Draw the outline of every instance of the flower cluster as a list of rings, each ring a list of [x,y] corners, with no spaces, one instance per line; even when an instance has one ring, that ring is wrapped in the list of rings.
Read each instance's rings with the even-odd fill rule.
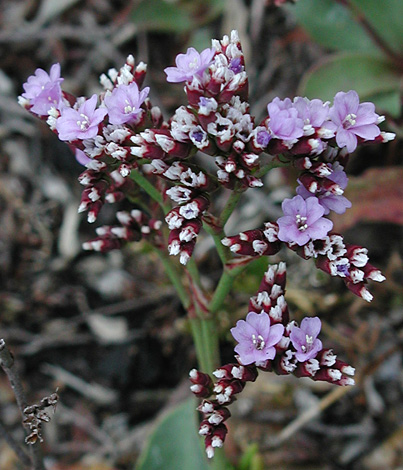
[[[222,243],[236,254],[251,257],[276,254],[280,248],[280,230],[284,230],[285,245],[304,259],[314,259],[317,267],[331,276],[340,277],[345,283],[347,288],[356,295],[369,302],[374,298],[367,288],[368,281],[383,282],[385,279],[380,270],[369,263],[368,250],[363,247],[346,243],[341,235],[332,232],[328,233],[324,224],[319,224],[318,230],[323,230],[323,235],[319,238],[311,238],[305,239],[301,237],[310,229],[313,216],[296,210],[303,202],[299,195],[290,200],[285,200],[285,211],[287,215],[279,219],[277,223],[266,223],[265,228],[246,231],[235,236],[223,238]],[[298,229],[303,222],[305,230],[300,234]],[[326,219],[319,218],[319,222],[332,223]],[[290,240],[289,233],[294,233],[294,238]],[[319,205],[315,205],[316,211],[320,212]]]
[[[198,410],[204,415],[199,430],[200,435],[204,436],[207,455],[211,458],[214,454],[214,447],[222,447],[227,433],[225,422],[230,416],[229,406],[245,386],[246,382],[252,382],[257,379],[258,371],[272,371],[280,375],[292,374],[298,377],[308,377],[314,380],[324,381],[343,386],[354,384],[354,368],[342,361],[329,349],[323,349],[322,342],[318,338],[321,328],[321,320],[317,317],[304,317],[299,327],[295,321],[289,321],[289,312],[285,297],[286,271],[285,262],[268,267],[257,294],[250,299],[249,312],[245,320],[239,320],[231,332],[238,344],[235,348],[237,363],[226,364],[212,373],[217,379],[214,383],[208,375],[194,369],[190,373],[191,389],[195,395],[204,399]]]
[[[162,242],[161,221],[150,218],[147,214],[137,209],[133,209],[130,213],[126,211],[119,211],[116,215],[120,225],[112,226],[100,226],[96,230],[98,237],[83,244],[84,249],[104,252],[113,249],[118,249],[128,242],[138,241],[144,239],[149,241],[156,246],[161,246]]]
[[[358,144],[365,141],[382,140],[381,131],[378,126],[385,118],[376,114],[374,103],[360,103],[358,94],[351,89],[348,93],[340,92],[335,95],[333,104],[316,99],[311,100],[301,97],[297,97],[292,101],[288,98],[281,100],[277,98],[267,105],[268,116],[254,131],[255,136],[253,142],[257,148],[269,149],[269,153],[276,154],[289,151],[294,155],[308,154],[317,156],[325,152],[327,158],[330,149],[344,149],[349,154],[356,149]]]
[[[131,155],[131,137],[138,135],[139,131],[148,127],[159,128],[164,123],[159,108],[153,107],[148,99],[149,88],[140,89],[146,74],[146,66],[143,62],[136,65],[133,57],[129,56],[123,67],[118,71],[114,69],[109,70],[108,75],[102,75],[100,79],[105,91],[98,96],[94,94],[91,98],[75,97],[61,89],[60,64],[53,65],[49,75],[39,68],[24,86],[25,91],[19,99],[20,104],[33,113],[46,120],[50,128],[58,135],[59,139],[66,142],[75,153],[77,161],[87,167],[78,180],[85,186],[79,210],[88,212],[88,222],[94,222],[105,202],[113,203],[126,198],[131,198],[136,191],[134,182],[129,178],[131,170],[137,167],[136,158]],[[105,244],[105,249],[112,249],[116,244]]]
[[[97,237],[83,244],[85,249],[105,252],[144,239],[159,251],[166,249],[186,266],[192,256],[203,226],[213,234],[220,257],[228,270],[257,257],[275,255],[284,245],[304,259],[313,259],[319,269],[333,276],[340,277],[353,293],[368,301],[373,299],[367,288],[368,281],[384,281],[382,273],[370,264],[366,248],[346,243],[341,235],[333,232],[333,223],[328,217],[331,213],[342,214],[352,205],[344,195],[348,180],[345,170],[350,155],[359,145],[389,142],[395,135],[380,130],[384,118],[376,113],[373,103],[361,103],[355,90],[336,93],[332,103],[303,97],[281,99],[276,97],[267,106],[267,114],[260,123],[251,115],[248,94],[248,78],[238,32],[232,31],[231,35],[212,41],[212,46],[199,53],[193,47],[176,57],[176,65],[165,69],[167,82],[184,84],[188,105],[178,107],[169,119],[165,121],[160,108],[151,104],[149,87],[143,87],[147,66],[130,56],[119,70],[111,69],[99,78],[104,91],[89,97],[75,97],[63,90],[59,64],[52,65],[49,74],[40,68],[26,81],[19,103],[46,123],[72,149],[78,162],[85,167],[78,180],[84,186],[79,211],[88,213],[88,222],[94,222],[105,203],[125,202],[125,211],[117,211],[118,225],[97,227]],[[203,415],[199,434],[204,435],[208,457],[213,457],[215,447],[222,447],[227,431],[225,422],[230,416],[228,406],[243,389],[246,382],[255,380],[259,370],[307,377],[340,385],[352,385],[354,369],[338,359],[330,349],[323,349],[319,335],[321,323],[319,318],[303,318],[299,326],[290,319],[285,296],[285,265],[281,263],[268,269],[257,294],[250,299],[249,310],[245,320],[239,320],[231,332],[238,344],[235,348],[237,363],[225,365],[214,372],[215,382],[205,373],[193,370],[190,375],[193,393],[205,399],[199,408]],[[274,221],[265,221],[263,228],[255,228],[230,236],[225,235],[225,224],[241,192],[264,185],[260,177],[277,165],[293,167],[297,174],[296,196],[282,201],[283,215]],[[202,287],[189,285],[189,296],[198,307],[205,308]],[[224,189],[230,196],[224,209],[216,207],[214,194]],[[277,5],[285,1],[274,0]]]
[[[144,192],[129,178],[134,170],[146,177],[157,190],[171,199],[175,205],[163,215],[170,231],[166,244],[171,255],[178,255],[184,265],[192,255],[203,223],[208,224],[212,193],[222,187],[238,192],[263,185],[260,176],[265,154],[281,155],[299,170],[297,196],[282,203],[284,214],[277,222],[268,222],[271,237],[267,238],[267,230],[257,229],[222,240],[234,253],[251,256],[270,255],[278,251],[282,244],[303,246],[327,238],[333,223],[325,217],[331,210],[341,215],[351,204],[343,195],[348,180],[344,170],[350,152],[363,142],[386,142],[394,136],[380,131],[378,124],[384,119],[376,114],[373,103],[359,103],[357,92],[337,93],[332,104],[320,100],[298,97],[293,100],[276,98],[267,105],[267,117],[257,124],[249,112],[248,93],[248,78],[245,70],[243,53],[237,32],[233,31],[230,37],[226,36],[220,41],[213,40],[212,47],[199,53],[193,47],[176,58],[176,66],[165,69],[168,81],[174,83],[184,82],[189,105],[179,107],[168,122],[164,121],[160,109],[150,103],[148,87],[142,88],[147,66],[142,62],[136,65],[131,55],[120,70],[112,69],[100,79],[105,91],[98,96],[76,98],[61,89],[60,65],[53,65],[49,74],[39,68],[27,81],[19,103],[47,121],[52,130],[75,151],[77,160],[87,166],[79,180],[85,186],[79,210],[87,212],[89,221],[94,223],[104,203],[113,203],[128,199],[144,198]],[[108,243],[85,243],[87,249],[98,247],[104,251],[120,247],[122,241],[133,241],[132,237],[123,238],[118,244],[113,235]],[[216,173],[198,157],[202,154],[216,163]],[[151,218],[162,218],[155,210]],[[103,233],[104,241],[110,235]]]
[[[20,103],[29,107],[30,111],[39,116],[47,116],[52,107],[57,109],[61,106],[62,100],[62,96],[61,83],[64,79],[60,77],[61,71],[60,64],[54,64],[51,68],[48,75],[44,70],[38,68],[33,75],[28,78],[27,82],[23,85],[24,91],[20,98]]]

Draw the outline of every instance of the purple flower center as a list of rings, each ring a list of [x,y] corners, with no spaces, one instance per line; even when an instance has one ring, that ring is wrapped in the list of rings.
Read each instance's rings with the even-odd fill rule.
[[[271,136],[268,132],[264,131],[260,131],[257,135],[257,143],[262,146],[265,147],[267,146],[271,138]]]
[[[203,132],[199,130],[200,131],[196,131],[192,132],[192,138],[198,142],[201,142],[203,140],[203,136],[204,136]]]
[[[349,274],[349,268],[347,264],[342,264],[337,266],[337,272],[338,272],[344,275],[344,276],[348,276]]]
[[[199,106],[208,106],[210,103],[210,99],[207,98],[202,96],[201,98],[200,96],[199,102]]]
[[[230,61],[229,68],[231,70],[236,74],[237,74],[243,71],[242,70],[241,60],[239,57],[235,58]]]

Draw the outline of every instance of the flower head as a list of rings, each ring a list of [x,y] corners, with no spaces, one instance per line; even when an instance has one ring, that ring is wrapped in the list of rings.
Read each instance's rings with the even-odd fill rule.
[[[315,357],[322,348],[322,342],[317,337],[321,329],[321,321],[317,316],[312,318],[304,318],[301,323],[300,327],[293,326],[290,335],[290,339],[296,351],[295,356],[299,362],[304,362]]]
[[[212,62],[213,57],[215,53],[215,48],[208,48],[199,53],[192,47],[190,47],[185,54],[179,54],[176,58],[176,67],[168,67],[164,70],[167,76],[167,81],[175,83],[192,80],[195,75],[201,76],[205,70]]]
[[[334,104],[330,109],[329,116],[331,120],[325,126],[336,133],[336,143],[341,148],[346,147],[348,152],[353,152],[357,146],[357,136],[366,140],[373,140],[380,134],[380,130],[377,125],[380,116],[375,113],[375,107],[373,103],[367,102],[359,104],[359,95],[351,89],[349,92],[339,92],[335,95]]]
[[[305,245],[308,241],[320,239],[324,238],[333,227],[333,223],[329,220],[322,217],[325,211],[316,197],[310,197],[305,200],[299,194],[291,199],[285,199],[282,204],[282,208],[285,215],[277,220],[279,228],[278,237],[281,241],[295,243],[300,246]]]
[[[32,106],[30,110],[37,115],[46,116],[52,107],[58,108],[62,97],[62,94],[60,84],[64,79],[60,77],[61,65],[57,63],[52,65],[49,74],[40,68],[36,69],[35,74],[29,77],[23,87],[25,91],[22,95],[22,97],[28,100]]]
[[[270,318],[268,314],[264,312],[260,313],[251,312],[247,314],[246,320],[239,320],[234,328],[230,330],[232,335],[239,344],[235,347],[235,351],[239,356],[240,362],[244,365],[248,365],[253,363],[275,358],[276,351],[274,347],[282,338],[284,331],[284,325],[278,324],[271,326]]]
[[[66,107],[61,110],[61,115],[56,122],[56,128],[58,132],[60,141],[73,141],[78,139],[82,140],[92,138],[96,136],[98,132],[98,127],[107,113],[107,108],[102,108],[96,109],[97,101],[97,96],[95,93],[90,99],[86,100],[76,109]]]
[[[328,117],[329,113],[329,106],[328,102],[324,103],[320,99],[316,99],[310,100],[304,97],[296,97],[293,102],[293,106],[297,109],[298,115],[304,122],[304,129],[307,130],[307,128],[320,128]]]
[[[275,138],[289,141],[297,139],[303,135],[304,122],[298,115],[298,111],[294,107],[290,99],[280,100],[279,98],[275,98],[267,107],[269,116],[269,120],[268,127],[272,134]]]
[[[113,90],[111,94],[105,96],[104,102],[108,110],[109,119],[109,123],[118,125],[135,121],[140,111],[140,107],[148,95],[150,89],[147,87],[140,91],[136,83],[132,82],[131,84],[127,85],[122,84]]]
[[[325,209],[324,215],[328,215],[331,210],[338,214],[343,214],[347,208],[351,208],[352,204],[345,196],[341,195],[333,194],[329,191],[322,189],[314,195],[318,198],[319,204]],[[347,187],[348,179],[346,174],[341,166],[336,167],[334,165],[333,171],[327,178],[340,186],[343,190]],[[305,199],[312,197],[312,193],[308,191],[302,183],[298,179],[299,185],[296,189],[296,193]]]

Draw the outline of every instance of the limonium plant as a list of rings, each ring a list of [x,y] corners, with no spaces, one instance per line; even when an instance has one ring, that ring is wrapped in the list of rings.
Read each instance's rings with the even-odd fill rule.
[[[259,123],[249,112],[248,81],[241,44],[237,32],[233,32],[200,53],[193,48],[177,56],[176,65],[165,69],[167,82],[184,84],[188,105],[179,107],[167,121],[159,109],[151,103],[148,87],[143,87],[147,66],[130,56],[120,70],[112,69],[99,78],[104,91],[89,98],[74,96],[63,90],[59,64],[52,65],[49,74],[39,68],[25,83],[19,101],[21,105],[47,123],[52,131],[74,151],[77,159],[85,168],[78,180],[84,187],[78,211],[87,213],[89,223],[95,221],[104,204],[125,201],[130,210],[116,212],[116,225],[98,227],[94,238],[84,243],[84,249],[107,252],[141,240],[156,251],[186,310],[193,334],[199,367],[190,371],[191,391],[203,400],[198,408],[201,413],[200,434],[204,438],[207,457],[214,457],[215,449],[223,446],[227,432],[226,422],[230,416],[229,406],[249,381],[253,382],[261,371],[283,375],[291,374],[343,386],[354,384],[354,368],[339,359],[333,351],[324,347],[320,338],[321,320],[317,317],[304,317],[300,324],[291,319],[286,299],[286,264],[269,264],[258,291],[251,297],[246,314],[230,331],[236,343],[233,363],[219,365],[217,321],[235,279],[253,259],[277,254],[283,248],[291,250],[329,275],[341,278],[352,293],[370,302],[372,298],[367,283],[386,279],[370,262],[366,248],[347,243],[341,234],[332,232],[333,222],[327,217],[332,211],[341,215],[352,205],[343,194],[348,182],[345,170],[350,155],[358,146],[390,141],[395,135],[380,130],[379,125],[383,120],[372,103],[361,103],[355,90],[337,93],[332,103],[303,97],[275,99],[267,105],[266,117]],[[294,168],[298,173],[296,196],[283,200],[281,217],[240,233],[226,234],[226,224],[243,194],[250,189],[263,187],[262,176],[278,166]],[[202,284],[193,254],[201,229],[211,236],[222,265],[221,277],[214,291],[209,293]],[[220,192],[226,194],[225,206],[218,206]]]

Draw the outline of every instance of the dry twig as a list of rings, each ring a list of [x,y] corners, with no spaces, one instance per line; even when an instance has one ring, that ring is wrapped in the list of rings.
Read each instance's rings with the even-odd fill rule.
[[[0,364],[7,376],[9,380],[22,416],[25,419],[24,410],[28,405],[26,397],[18,371],[15,366],[15,362],[13,357],[6,345],[4,339],[0,339]],[[31,452],[31,462],[33,470],[46,470],[43,460],[40,444],[39,443],[35,443],[30,446]],[[18,457],[21,456],[17,453]]]

